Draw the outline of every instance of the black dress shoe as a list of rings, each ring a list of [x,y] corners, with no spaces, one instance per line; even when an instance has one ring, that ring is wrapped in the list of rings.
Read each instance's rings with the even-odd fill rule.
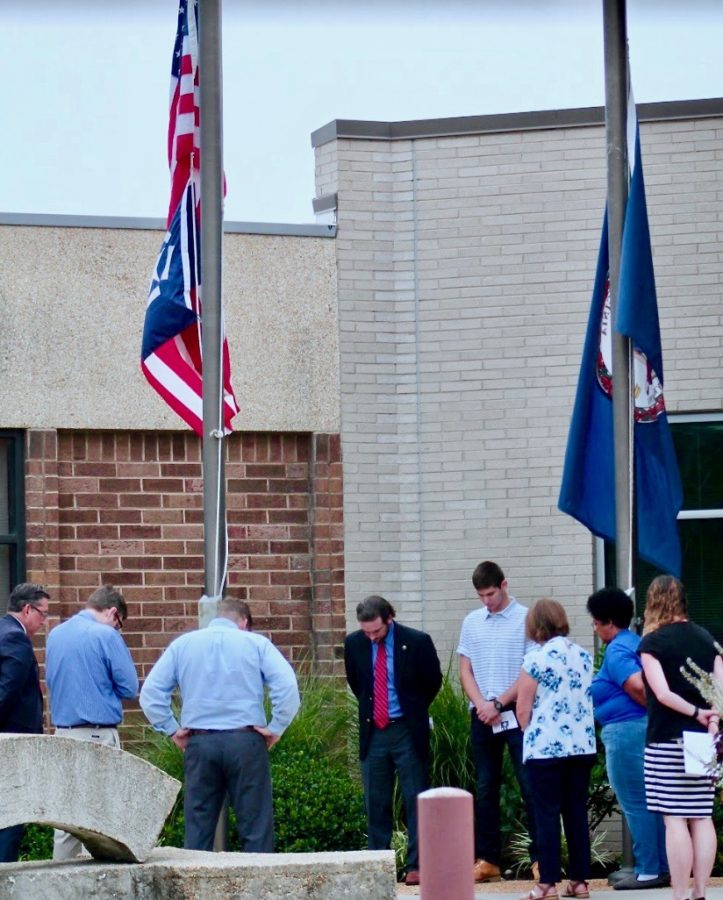
[[[635,875],[634,869],[631,867],[624,867],[610,873],[607,880],[610,885],[613,885],[619,881]]]
[[[614,890],[643,890],[648,889],[661,888],[670,886],[670,876],[667,874],[661,874],[652,879],[643,880],[639,880],[635,874],[618,881],[613,886]]]

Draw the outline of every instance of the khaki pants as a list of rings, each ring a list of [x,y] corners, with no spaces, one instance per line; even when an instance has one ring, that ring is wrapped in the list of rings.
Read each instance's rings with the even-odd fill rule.
[[[76,727],[74,728],[55,728],[55,735],[76,740],[94,742],[120,749],[120,742],[117,728],[108,728]],[[87,854],[82,843],[72,835],[64,831],[54,830],[53,860],[61,860],[74,858]]]

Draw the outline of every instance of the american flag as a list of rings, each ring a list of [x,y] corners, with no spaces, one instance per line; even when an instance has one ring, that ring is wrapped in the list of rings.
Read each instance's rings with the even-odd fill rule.
[[[196,0],[180,0],[177,31],[172,63],[168,139],[168,152],[171,181],[171,191],[166,234],[150,284],[142,343],[141,368],[149,383],[181,418],[201,436],[203,432],[200,269],[200,196],[199,83]],[[230,366],[227,342],[224,335],[222,352],[223,374],[223,425],[226,432],[231,431],[231,421],[239,410],[231,385]]]

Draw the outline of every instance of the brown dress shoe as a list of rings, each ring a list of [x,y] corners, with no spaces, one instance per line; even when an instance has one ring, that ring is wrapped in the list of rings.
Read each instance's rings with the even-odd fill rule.
[[[474,865],[474,880],[479,883],[484,882],[497,882],[501,880],[500,867],[491,863],[483,859],[477,859]]]
[[[420,878],[419,871],[415,870],[410,870],[406,873],[405,880],[405,885],[413,885],[415,886],[420,885]]]

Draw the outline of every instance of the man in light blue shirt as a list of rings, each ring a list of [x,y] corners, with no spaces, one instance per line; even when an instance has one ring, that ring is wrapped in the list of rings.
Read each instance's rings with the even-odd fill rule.
[[[300,707],[298,686],[292,667],[266,637],[246,630],[245,603],[228,597],[219,602],[217,615],[205,629],[186,633],[172,642],[150,672],[140,693],[140,706],[155,730],[165,733],[185,753],[184,846],[188,849],[211,850],[218,817],[227,792],[235,812],[242,849],[248,852],[273,852],[273,812],[268,749],[278,741]],[[171,708],[171,698],[176,687],[180,688],[182,705],[180,725]],[[264,707],[264,689],[269,689],[272,718],[268,724]]]
[[[121,593],[111,585],[104,585],[90,595],[85,609],[51,630],[46,642],[46,681],[50,695],[51,720],[57,735],[121,748],[117,727],[123,719],[122,699],[135,698],[138,694],[138,677],[129,651],[119,632],[127,616],[127,605]],[[82,843],[66,832],[55,831],[53,859],[66,859],[78,856],[82,850]]]

